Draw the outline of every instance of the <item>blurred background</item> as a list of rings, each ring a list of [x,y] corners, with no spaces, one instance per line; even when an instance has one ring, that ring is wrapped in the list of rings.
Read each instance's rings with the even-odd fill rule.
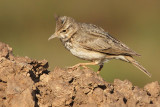
[[[33,59],[41,60],[45,59],[49,61],[50,68],[48,69],[53,70],[55,66],[64,67],[71,66],[80,62],[88,62],[75,57],[69,52],[66,50],[58,39],[54,39],[50,41],[47,39],[55,32],[55,23],[54,14],[70,16],[76,19],[77,21],[82,22],[95,24],[103,28],[113,36],[121,41],[134,50],[143,56],[135,58],[152,74],[152,78],[147,77],[146,75],[136,68],[130,64],[117,60],[113,60],[108,63],[106,63],[101,73],[101,75],[105,80],[112,83],[114,79],[118,78],[122,80],[127,79],[131,81],[135,85],[141,87],[145,85],[146,83],[154,81],[160,81],[160,72],[159,68],[160,64],[159,59],[160,61],[160,1],[152,0],[136,0],[132,1],[124,0],[123,1],[117,0],[112,1],[110,0],[82,0],[78,1],[74,0],[21,0],[0,0],[0,41],[8,44],[12,47],[15,55],[18,56],[27,56]],[[96,72],[99,66],[89,66]]]

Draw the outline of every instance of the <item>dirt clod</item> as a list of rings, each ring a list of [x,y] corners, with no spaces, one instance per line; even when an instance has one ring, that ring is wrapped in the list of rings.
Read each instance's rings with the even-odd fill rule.
[[[71,69],[67,69],[55,68],[52,72],[48,71],[48,62],[45,60],[39,61],[31,59],[27,57],[15,57],[12,52],[12,48],[5,44],[0,42],[0,107],[145,107],[152,106],[156,107],[160,106],[160,85],[157,81],[148,84],[143,87],[145,88],[138,88],[137,86],[133,86],[131,82],[127,80],[122,81],[118,79],[114,79],[114,83],[109,83],[103,80],[101,76],[96,74],[96,73],[89,69],[81,69],[83,70],[78,69],[73,71]]]

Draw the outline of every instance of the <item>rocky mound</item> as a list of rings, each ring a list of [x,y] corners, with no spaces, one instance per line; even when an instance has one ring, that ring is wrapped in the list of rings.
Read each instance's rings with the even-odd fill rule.
[[[47,70],[48,66],[48,62],[44,60],[41,61],[33,60],[27,57],[17,57],[13,56],[12,52],[12,48],[5,44],[0,42],[0,107],[73,107],[132,107],[160,107],[160,84],[157,82],[153,82],[146,85],[142,88],[138,88],[137,86],[133,86],[132,83],[127,80],[123,81],[116,79],[115,78],[114,83],[109,83],[103,80],[100,75],[98,75],[90,69],[78,69],[73,71],[68,69],[55,68],[52,72]]]

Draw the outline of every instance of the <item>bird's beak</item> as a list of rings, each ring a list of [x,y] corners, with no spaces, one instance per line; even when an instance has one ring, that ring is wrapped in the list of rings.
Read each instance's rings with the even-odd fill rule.
[[[54,32],[54,34],[50,36],[48,40],[50,40],[57,37],[57,36]]]

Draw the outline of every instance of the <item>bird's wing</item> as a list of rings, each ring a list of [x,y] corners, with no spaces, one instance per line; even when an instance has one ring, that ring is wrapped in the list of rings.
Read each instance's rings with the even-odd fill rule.
[[[92,50],[103,53],[115,55],[129,55],[138,56],[138,54],[137,53],[133,51],[124,44],[121,42],[117,40],[110,35],[101,28],[91,24],[83,24],[85,23],[81,24],[81,30],[83,33],[82,32],[82,37],[79,42],[85,49]]]

